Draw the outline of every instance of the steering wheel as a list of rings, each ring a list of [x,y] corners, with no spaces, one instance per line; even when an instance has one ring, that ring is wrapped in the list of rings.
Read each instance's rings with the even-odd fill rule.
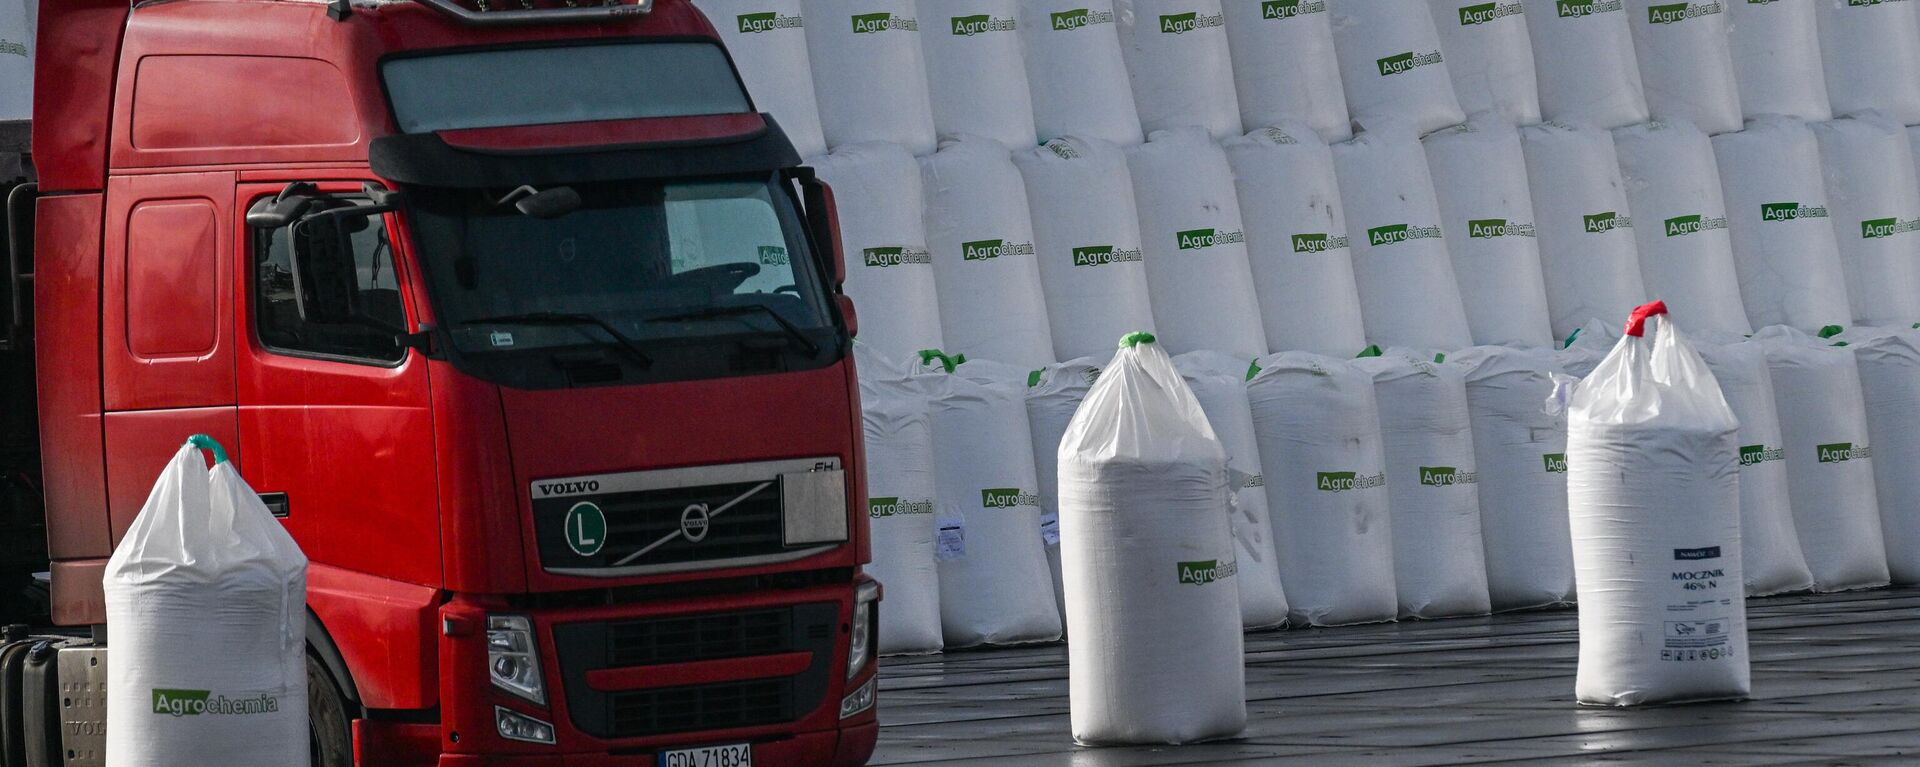
[[[760,265],[752,262],[734,262],[696,268],[675,275],[671,278],[672,282],[707,286],[719,293],[732,293],[746,281],[760,273],[762,269]]]

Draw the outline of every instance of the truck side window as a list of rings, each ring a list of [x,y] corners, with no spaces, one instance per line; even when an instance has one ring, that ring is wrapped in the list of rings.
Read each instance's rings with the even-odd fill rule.
[[[254,233],[253,265],[255,321],[259,338],[271,350],[296,354],[341,357],[380,363],[394,363],[403,359],[406,350],[396,344],[392,333],[363,325],[309,323],[301,317],[295,294],[295,281],[290,259],[292,226]],[[351,235],[362,306],[369,307],[369,314],[398,328],[406,324],[395,270],[391,246],[383,216],[373,216],[365,228]]]

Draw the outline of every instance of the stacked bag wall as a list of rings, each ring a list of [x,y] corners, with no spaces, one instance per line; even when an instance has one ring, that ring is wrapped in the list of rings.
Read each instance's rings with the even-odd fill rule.
[[[1453,273],[1460,291],[1473,343],[1551,348],[1553,339],[1527,172],[1518,131],[1498,116],[1480,115],[1465,125],[1430,133],[1423,141],[1442,217],[1442,227]]]
[[[880,611],[879,654],[911,654],[939,652],[943,647],[936,549],[936,494],[934,442],[926,394],[899,365],[863,342],[854,345],[859,376],[866,456],[867,498],[873,557],[866,570],[886,588],[886,609]]]
[[[1394,572],[1394,535],[1389,510],[1381,427],[1372,378],[1343,361],[1302,352],[1289,352],[1261,358],[1247,388],[1268,499],[1276,530],[1286,532],[1277,538],[1278,560],[1293,620],[1304,625],[1329,626],[1394,620],[1399,615]]]
[[[1832,222],[1854,322],[1871,326],[1904,326],[1920,319],[1920,243],[1920,184],[1905,127],[1878,112],[1865,112],[1852,117],[1812,124],[1823,166]]]
[[[1796,330],[1779,326],[1766,328],[1755,335],[1766,351],[1785,443],[1791,506],[1804,555],[1813,575],[1815,591],[1829,592],[1888,585],[1890,577],[1874,477],[1873,454],[1859,371],[1851,352]]]
[[[808,159],[827,152],[811,71],[801,0],[699,0],[694,4],[708,16],[731,56],[758,110],[772,114],[800,156]],[[0,120],[7,110],[0,107]]]
[[[1876,2],[1869,0],[1815,0],[1815,6],[1827,91],[1834,115],[1848,115],[1871,109],[1880,110],[1904,124],[1920,124],[1920,78],[1909,76],[1920,69],[1920,21],[1916,20],[1916,9],[1911,2]]]
[[[1466,118],[1457,99],[1432,16],[1407,7],[1410,3],[1392,3],[1375,0],[1326,0],[1332,19],[1334,43],[1349,112],[1355,122],[1370,130],[1383,120],[1406,120],[1422,134],[1461,122]]]
[[[1066,137],[1014,152],[1013,159],[1023,178],[1032,215],[1036,253],[1056,359],[1108,354],[1116,334],[1129,330],[1152,331],[1154,327],[1136,207],[1125,153],[1103,140]]]
[[[1024,393],[1025,375],[1008,366],[986,361],[970,361],[949,371],[951,360],[930,358],[916,369],[913,379],[929,393],[937,488],[936,551],[943,636],[947,648],[1056,641],[1063,630],[1040,532],[1038,484]]]
[[[1218,352],[1202,351],[1183,354],[1173,361],[1227,453],[1227,465],[1231,495],[1231,514],[1242,624],[1249,629],[1275,628],[1287,622],[1289,610],[1278,567],[1274,528],[1271,519],[1245,381],[1249,360]]]
[[[1246,726],[1245,679],[1236,582],[1239,574],[1226,511],[1229,495],[1227,457],[1201,408],[1165,353],[1145,334],[1135,334],[1109,365],[1072,421],[1060,449],[1063,556],[1068,609],[1071,722],[1075,740],[1082,743],[1181,743],[1237,735]]]
[[[1210,348],[1252,358],[1268,350],[1246,248],[1245,235],[1231,169],[1223,152],[1201,128],[1187,128],[1156,133],[1149,143],[1128,150],[1127,155],[1138,209],[1149,293],[1160,344],[1174,354]]]
[[[1479,504],[1479,478],[1472,438],[1464,375],[1456,367],[1432,362],[1408,350],[1390,349],[1383,355],[1356,360],[1352,365],[1374,378],[1384,448],[1394,544],[1394,568],[1400,617],[1430,618],[1490,613]]]
[[[1046,552],[1054,586],[1056,604],[1064,620],[1066,616],[1059,532],[1058,451],[1071,420],[1099,375],[1106,360],[1093,357],[1085,357],[1047,366],[1030,374],[1026,398],[1041,504],[1041,536]]]
[[[1325,142],[1340,141],[1351,137],[1351,128],[1325,0],[1306,0],[1294,3],[1224,2],[1223,7],[1238,101],[1244,129],[1251,131],[1296,120],[1310,126]]]
[[[1365,328],[1371,340],[1377,344],[1452,350],[1471,345],[1472,337],[1444,237],[1434,186],[1418,136],[1409,125],[1391,121],[1331,147],[1353,252],[1353,262]]]
[[[1853,328],[1833,339],[1848,344],[1855,357],[1862,385],[1872,449],[1879,455],[1874,462],[1877,495],[1892,581],[1901,584],[1920,583],[1920,478],[1912,470],[1912,457],[1920,454],[1920,329]]]
[[[1021,0],[1018,24],[1023,43],[1036,130],[1040,141],[1070,135],[1102,139],[1125,147],[1138,144],[1145,140],[1121,49],[1112,0]]]
[[[1143,130],[1150,136],[1158,131],[1191,126],[1203,127],[1216,140],[1239,134],[1242,130],[1221,0],[1114,0],[1120,40]]]
[[[1227,141],[1223,147],[1233,172],[1247,238],[1249,260],[1268,345],[1273,349],[1306,351],[1333,356],[1349,355],[1366,345],[1347,227],[1336,182],[1331,150],[1305,122],[1289,121]]]
[[[1641,274],[1648,294],[1659,298],[1697,331],[1744,334],[1752,332],[1740,294],[1726,206],[1712,144],[1706,135],[1684,120],[1651,122],[1613,132],[1629,206],[1637,220],[1634,230]]]
[[[811,69],[825,139],[829,148],[866,141],[887,141],[899,144],[918,156],[934,152],[936,139],[920,37],[920,25],[912,2],[893,2],[880,6],[892,10],[876,10],[873,3],[862,0],[802,0]]]
[[[927,234],[939,298],[942,335],[948,348],[972,357],[1002,361],[1032,369],[1053,360],[1054,351],[1038,263],[1035,257],[1033,228],[1022,179],[1006,148],[991,140],[967,137],[945,144],[939,153],[921,160]]]
[[[1542,405],[1554,392],[1560,370],[1546,351],[1481,345],[1449,357],[1449,363],[1463,369],[1479,485],[1482,536],[1490,605],[1493,610],[1525,609],[1569,603],[1574,597],[1574,571],[1567,514],[1566,475],[1566,421],[1563,414],[1551,412]]]
[[[854,299],[862,318],[860,340],[890,359],[903,359],[919,350],[944,347],[933,264],[927,245],[920,166],[906,150],[892,143],[870,142],[843,146],[831,154],[811,160],[819,177],[833,189],[840,214],[839,229],[848,275],[843,291]]]
[[[1831,222],[1817,139],[1805,123],[1799,119],[1769,116],[1750,122],[1745,130],[1712,137],[1727,208],[1742,299],[1752,326],[1786,325],[1813,330],[1829,324],[1846,324],[1852,315]]]
[[[1826,120],[1832,116],[1823,69],[1814,2],[1727,2],[1729,43],[1743,115],[1748,119],[1767,114],[1797,117],[1808,120]]]
[[[1729,334],[1702,333],[1695,349],[1708,364],[1738,422],[1742,565],[1748,597],[1809,590],[1814,580],[1802,549],[1790,502],[1788,457],[1765,352],[1760,343]]]
[[[917,0],[918,16],[929,24],[921,36],[934,124],[938,136],[972,135],[994,139],[1015,150],[1035,144],[1034,117],[1021,40],[1017,30],[1018,0],[975,0],[962,8],[937,0]]]
[[[1501,0],[1490,5],[1479,0],[1428,0],[1454,90],[1463,111],[1469,115],[1489,112],[1512,124],[1532,124],[1542,120],[1534,55],[1521,0]]]
[[[1630,30],[1622,0],[1522,0],[1537,67],[1542,116],[1547,120],[1571,124],[1586,124],[1608,129],[1644,122],[1649,115]]]
[[[1564,338],[1586,320],[1597,317],[1622,317],[1645,299],[1632,218],[1612,135],[1607,130],[1545,123],[1520,129],[1534,204],[1553,336]]]
[[[1724,12],[1726,0],[1693,0],[1689,2],[1667,2],[1663,0],[1628,0],[1629,18],[1650,115],[1657,120],[1686,120],[1709,134],[1740,130],[1743,118],[1729,41],[1729,18]]]
[[[1750,689],[1741,565],[1737,443],[1737,423],[1708,367],[1663,317],[1647,318],[1646,311],[1665,311],[1657,304],[1637,310],[1623,340],[1574,391],[1569,402],[1568,478],[1572,540],[1577,571],[1580,640],[1575,696],[1584,703],[1618,706],[1745,697]]]

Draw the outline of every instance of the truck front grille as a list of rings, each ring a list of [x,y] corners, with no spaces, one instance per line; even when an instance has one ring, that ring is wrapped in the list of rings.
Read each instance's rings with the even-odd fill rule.
[[[552,629],[572,721],[582,731],[600,738],[634,738],[693,731],[759,726],[795,721],[818,709],[825,702],[841,609],[836,603],[811,603],[782,608],[666,617],[619,622],[558,624]],[[723,681],[697,685],[603,692],[592,689],[585,680],[588,672],[601,669],[627,669],[706,661],[779,655],[797,652],[812,653],[808,668],[795,676]]]

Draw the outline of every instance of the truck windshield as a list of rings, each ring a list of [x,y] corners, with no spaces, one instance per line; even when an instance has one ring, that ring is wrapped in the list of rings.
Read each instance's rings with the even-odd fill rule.
[[[792,199],[773,177],[678,182],[633,181],[574,185],[580,204],[570,212],[544,219],[518,211],[507,190],[417,189],[413,197],[414,226],[440,319],[462,354],[481,355],[591,345],[629,353],[623,356],[648,368],[663,351],[753,339],[762,345],[789,346],[811,357],[832,341],[834,330],[818,268],[807,245]]]

